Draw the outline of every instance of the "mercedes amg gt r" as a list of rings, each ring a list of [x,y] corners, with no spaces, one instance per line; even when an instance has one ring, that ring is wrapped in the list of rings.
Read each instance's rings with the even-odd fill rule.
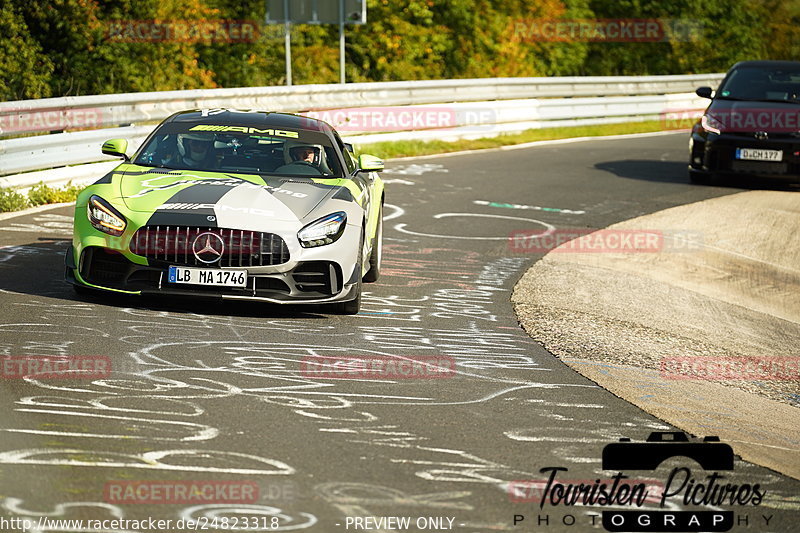
[[[330,304],[342,313],[358,313],[363,282],[377,281],[381,264],[384,186],[377,172],[383,169],[383,161],[367,154],[356,158],[334,129],[323,121],[292,114],[228,110],[196,110],[177,113],[160,124],[135,153],[129,156],[125,139],[113,139],[103,143],[102,153],[123,158],[123,163],[81,192],[76,203],[73,241],[66,254],[66,278],[79,292],[98,290],[119,293],[209,297],[230,300],[252,300],[282,304]]]

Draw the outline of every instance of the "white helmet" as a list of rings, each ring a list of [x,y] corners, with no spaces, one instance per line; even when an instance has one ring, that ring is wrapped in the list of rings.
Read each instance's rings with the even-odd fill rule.
[[[208,151],[212,148],[215,137],[213,133],[190,132],[177,135],[177,147],[181,157],[195,161],[201,161],[207,157]]]
[[[323,175],[330,175],[332,172],[328,164],[325,150],[322,145],[296,140],[289,140],[284,143],[283,155],[286,166],[298,160],[303,160],[298,156],[294,156],[293,154],[301,151],[296,149],[302,148],[306,150],[311,149],[314,153],[314,159],[312,163]]]
[[[288,141],[284,146],[284,160],[287,165],[297,161],[307,161],[315,166],[319,167],[322,160],[322,156],[323,150],[321,145],[305,143],[296,141]],[[312,160],[308,161],[309,152],[313,154]]]

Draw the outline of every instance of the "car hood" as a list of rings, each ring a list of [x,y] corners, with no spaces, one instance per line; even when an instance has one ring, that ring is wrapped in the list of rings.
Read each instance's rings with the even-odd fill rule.
[[[128,165],[123,165],[117,169],[119,184],[119,195],[130,211],[154,213],[150,223],[203,225],[204,220],[214,220],[220,227],[242,227],[242,222],[256,218],[263,220],[302,221],[320,204],[340,192],[344,179],[314,180],[306,178],[262,177],[257,175],[158,169]],[[187,218],[197,219],[191,223]]]

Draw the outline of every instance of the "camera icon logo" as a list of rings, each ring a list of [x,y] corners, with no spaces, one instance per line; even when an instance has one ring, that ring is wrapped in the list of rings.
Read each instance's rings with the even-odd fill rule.
[[[733,470],[734,458],[733,450],[730,445],[721,442],[718,436],[707,436],[701,441],[690,441],[687,435],[683,432],[652,432],[645,442],[632,442],[627,438],[622,438],[619,442],[607,444],[603,449],[602,458],[602,469],[607,470],[655,470],[663,461],[672,457],[683,456],[693,459],[705,470]]]

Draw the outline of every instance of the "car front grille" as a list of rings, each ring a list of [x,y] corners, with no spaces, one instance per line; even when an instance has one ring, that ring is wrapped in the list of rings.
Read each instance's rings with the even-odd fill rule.
[[[130,270],[130,263],[122,254],[101,248],[97,247],[87,247],[83,254],[80,272],[82,278],[90,283],[105,286],[116,287],[123,283]]]
[[[324,261],[311,261],[299,264],[292,274],[292,277],[298,290],[304,292],[312,292],[330,295],[338,293],[341,289],[343,284],[341,269],[336,263]]]
[[[174,265],[195,266],[244,267],[279,265],[289,261],[289,250],[284,240],[277,234],[233,229],[178,226],[143,226],[133,236],[130,246],[131,252],[156,262],[167,262]],[[194,253],[205,247],[203,241],[196,244],[195,241],[204,234],[210,234],[206,241],[213,245],[214,252],[203,255]],[[204,260],[199,260],[198,255],[202,256]]]

